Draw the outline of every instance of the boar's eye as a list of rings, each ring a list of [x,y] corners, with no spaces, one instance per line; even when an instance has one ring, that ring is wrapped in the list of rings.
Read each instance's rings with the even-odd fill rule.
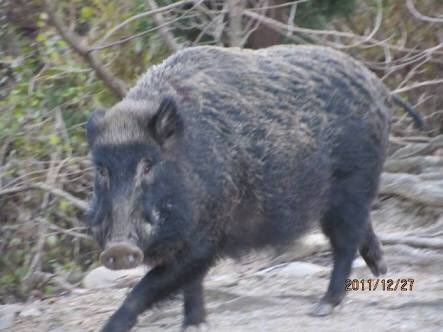
[[[97,165],[96,168],[96,174],[97,174],[99,178],[104,179],[107,177],[107,170],[105,166],[101,165]]]
[[[151,171],[152,167],[152,161],[150,159],[146,158],[143,161],[143,167],[142,171],[144,176],[148,175]]]

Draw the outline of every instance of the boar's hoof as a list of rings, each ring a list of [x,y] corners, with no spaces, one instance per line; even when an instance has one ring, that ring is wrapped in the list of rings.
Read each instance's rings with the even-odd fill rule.
[[[379,259],[379,260],[372,264],[371,263],[370,265],[368,261],[367,264],[371,271],[374,275],[375,276],[383,275],[387,273],[387,265],[383,258]]]
[[[319,302],[310,313],[311,316],[315,316],[318,317],[330,315],[333,311],[334,307],[332,304],[325,302]]]
[[[133,244],[123,243],[114,243],[107,247],[107,249],[101,253],[100,258],[103,265],[108,268],[114,270],[135,268],[143,262],[143,252]]]

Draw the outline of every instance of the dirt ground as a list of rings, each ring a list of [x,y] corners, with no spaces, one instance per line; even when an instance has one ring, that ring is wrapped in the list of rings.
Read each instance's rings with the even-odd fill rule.
[[[331,263],[330,252],[324,244],[317,244],[308,250],[298,247],[284,256],[274,257],[267,252],[247,256],[240,262],[224,261],[214,268],[206,281],[206,298],[208,313],[209,331],[282,331],[443,331],[443,251],[438,249],[416,248],[402,244],[385,245],[384,249],[390,272],[379,279],[414,279],[412,289],[391,291],[383,290],[380,286],[374,291],[349,291],[344,301],[331,316],[320,318],[308,316],[310,311],[327,287]],[[129,288],[79,290],[68,294],[20,306],[7,330],[19,332],[40,331],[97,331],[122,301]],[[392,199],[380,203],[372,213],[376,232],[381,235],[443,237],[443,212],[412,205]],[[177,296],[141,316],[133,331],[180,331],[182,315],[181,298]],[[360,257],[356,257],[351,279],[374,278]]]

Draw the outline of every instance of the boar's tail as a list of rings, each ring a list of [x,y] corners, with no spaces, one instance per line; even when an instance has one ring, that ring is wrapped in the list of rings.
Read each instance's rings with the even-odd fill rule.
[[[424,121],[422,117],[418,114],[413,105],[403,99],[397,95],[392,94],[392,98],[393,102],[398,105],[402,107],[407,112],[409,116],[411,116],[414,121],[417,128],[422,129],[424,128]]]

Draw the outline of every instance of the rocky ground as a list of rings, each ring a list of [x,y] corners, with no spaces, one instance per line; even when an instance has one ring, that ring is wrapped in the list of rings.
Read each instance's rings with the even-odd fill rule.
[[[326,289],[331,265],[331,259],[327,243],[321,235],[315,232],[302,239],[299,244],[285,255],[276,257],[269,253],[259,253],[247,256],[239,262],[225,260],[215,267],[206,281],[206,296],[210,331],[392,331],[443,331],[443,251],[438,241],[443,235],[443,211],[422,207],[390,198],[379,202],[373,213],[375,228],[385,244],[386,259],[389,265],[389,272],[382,279],[413,279],[412,290],[408,281],[407,290],[386,291],[379,286],[375,291],[361,290],[349,291],[342,305],[338,307],[332,316],[320,318],[308,316],[310,311]],[[118,306],[130,288],[126,288],[140,275],[140,270],[131,276],[117,278],[99,268],[84,279],[83,288],[78,288],[64,295],[19,305],[5,305],[0,307],[0,330],[21,332],[38,331],[96,331]],[[141,316],[134,331],[179,331],[182,317],[181,300],[178,296]],[[363,279],[373,278],[361,258],[357,256],[351,278]],[[100,290],[97,285],[109,287]]]

